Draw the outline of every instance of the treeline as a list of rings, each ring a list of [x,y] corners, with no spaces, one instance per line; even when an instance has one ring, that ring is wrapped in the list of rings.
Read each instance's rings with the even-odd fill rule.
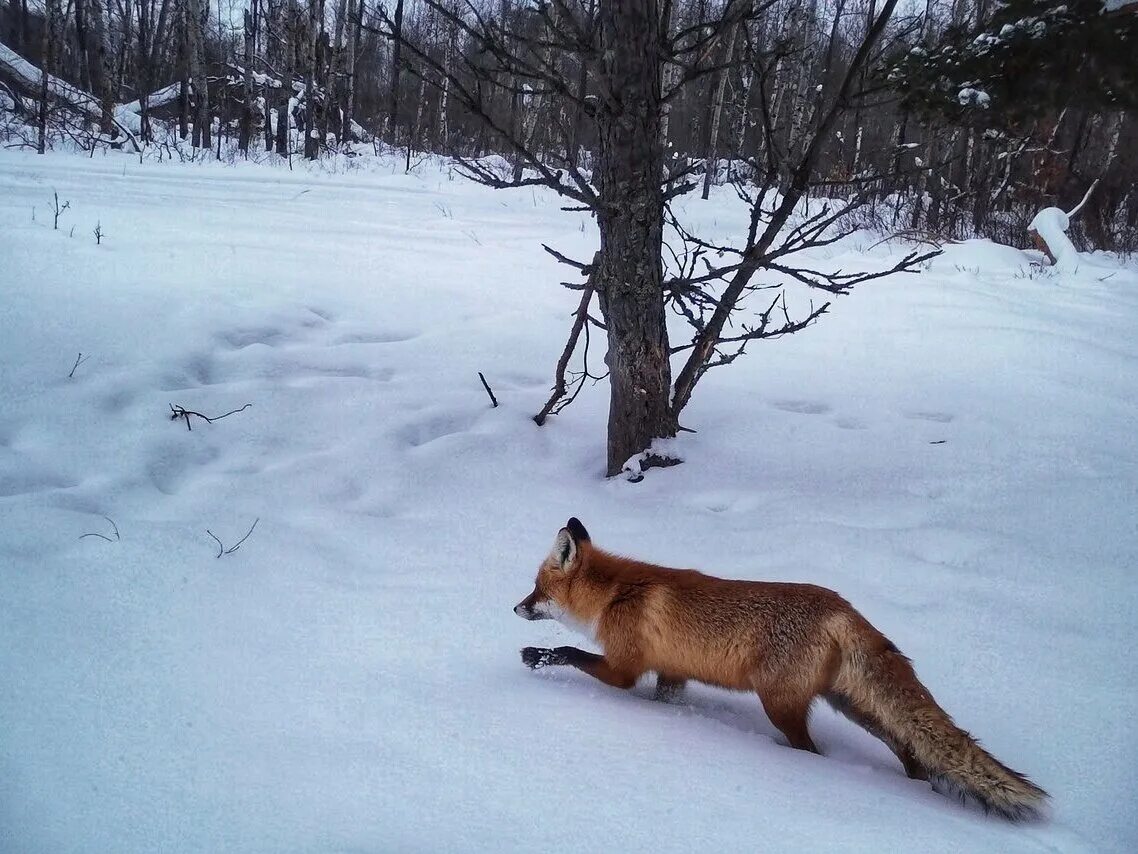
[[[589,99],[621,96],[599,90],[604,56],[595,38],[606,4],[593,0],[390,0],[384,4],[354,0],[258,0],[212,4],[205,0],[0,0],[0,38],[13,54],[90,95],[99,116],[83,115],[89,136],[77,132],[68,109],[37,107],[51,99],[47,82],[37,91],[0,60],[0,108],[93,144],[121,144],[122,134],[135,133],[141,145],[172,139],[217,152],[227,139],[244,152],[316,157],[360,141],[476,159],[498,154],[521,169],[516,140],[551,164],[589,171],[598,146]],[[857,94],[822,144],[810,191],[817,194],[869,193],[874,201],[862,211],[887,227],[955,237],[977,234],[1022,244],[1027,222],[1042,206],[1071,206],[1094,180],[1099,182],[1073,236],[1097,248],[1138,248],[1138,171],[1136,3],[1110,9],[1098,0],[931,0],[896,13],[868,61],[860,65]],[[680,0],[659,3],[662,36],[686,58],[663,65],[661,84],[665,157],[679,179],[713,183],[777,169],[813,142],[807,120],[816,98],[835,91],[879,5],[874,0]]]

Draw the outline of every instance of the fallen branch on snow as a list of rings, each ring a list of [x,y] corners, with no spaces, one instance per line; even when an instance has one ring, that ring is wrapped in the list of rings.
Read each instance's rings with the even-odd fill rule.
[[[82,353],[79,352],[76,360],[71,370],[68,375],[69,380],[73,378],[76,370],[82,363],[88,360],[89,356],[84,358]]]
[[[231,554],[238,550],[243,543],[249,538],[259,521],[259,516],[244,536],[231,547],[225,548],[221,540],[208,529],[206,531],[214,540],[218,545],[219,549],[218,553],[215,557],[219,559],[224,555]]]
[[[251,406],[251,403],[247,403],[243,407],[225,413],[221,415],[210,417],[196,411],[186,410],[183,406],[170,404],[171,414],[170,419],[173,420],[180,418],[184,419],[188,430],[192,430],[190,416],[195,416],[200,418],[209,423],[213,422],[245,410]]]
[[[115,542],[121,540],[120,532],[115,523],[110,517],[104,516],[104,517],[112,527],[114,536],[113,540],[109,537],[103,534],[94,532],[82,534],[79,538],[80,540],[87,537],[97,537],[105,540],[108,542]]]

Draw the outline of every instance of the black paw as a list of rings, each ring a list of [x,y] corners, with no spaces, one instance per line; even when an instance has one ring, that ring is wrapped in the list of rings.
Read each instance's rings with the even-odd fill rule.
[[[564,663],[561,656],[554,650],[546,648],[526,647],[521,650],[521,657],[524,664],[532,669],[537,669],[542,667]]]

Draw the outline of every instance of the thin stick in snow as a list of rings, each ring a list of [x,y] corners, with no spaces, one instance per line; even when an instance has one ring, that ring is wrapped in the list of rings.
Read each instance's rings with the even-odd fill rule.
[[[87,361],[89,357],[84,358],[82,353],[79,352],[76,360],[71,370],[68,375],[69,379],[73,378],[76,370],[83,362]]]
[[[484,388],[492,401],[493,408],[497,408],[499,404],[496,398],[482,372],[477,372]]]
[[[188,430],[192,430],[190,416],[196,416],[210,423],[236,413],[243,411],[251,406],[251,403],[247,403],[243,407],[225,413],[221,415],[210,417],[195,411],[187,410],[183,406],[170,404],[171,413],[170,420],[184,419]]]
[[[97,537],[105,540],[109,542],[115,542],[121,540],[120,532],[115,523],[110,517],[105,516],[102,518],[106,519],[113,529],[114,539],[112,539],[104,534],[92,532],[81,535],[78,539],[82,539],[88,537]]]
[[[215,557],[219,559],[224,555],[231,554],[238,550],[243,543],[249,538],[259,521],[258,517],[244,536],[231,547],[225,548],[221,540],[208,529],[205,531],[217,542],[219,550]]]

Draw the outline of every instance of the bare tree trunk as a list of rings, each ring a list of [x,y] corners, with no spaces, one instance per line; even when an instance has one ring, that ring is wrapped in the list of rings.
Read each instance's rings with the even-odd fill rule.
[[[669,100],[662,103],[660,125],[661,143],[666,161],[670,161],[672,152],[669,143],[670,121],[673,103]],[[670,91],[679,77],[680,69],[675,62],[664,63],[662,71],[662,88],[664,92]],[[671,31],[672,19],[675,12],[675,4],[668,1],[663,12],[665,19],[661,21],[663,34],[667,36]]]
[[[282,29],[286,36],[286,42],[284,46],[284,55],[281,94],[278,106],[276,145],[277,153],[285,157],[290,153],[289,132],[291,121],[291,105],[293,94],[293,73],[296,62],[298,47],[299,14],[295,8],[284,6],[282,14]]]
[[[705,159],[705,171],[702,190],[702,199],[708,199],[711,184],[717,168],[717,155],[719,131],[728,76],[728,70],[724,68],[718,72],[714,87],[714,96],[710,106],[711,114]],[[731,26],[726,34],[723,46],[722,63],[728,66],[732,61],[737,39],[738,23]]]
[[[119,19],[121,32],[118,36],[118,43],[117,70],[114,81],[114,85],[110,92],[110,107],[112,112],[115,103],[122,100],[122,94],[129,85],[127,79],[128,67],[130,63],[132,38],[131,29],[133,25],[134,15],[132,4],[132,0],[122,0]],[[113,26],[113,19],[108,8],[108,30]],[[137,0],[141,3],[146,0]]]
[[[50,98],[49,81],[51,73],[54,68],[58,41],[56,37],[59,14],[57,0],[45,0],[45,18],[43,28],[41,67],[40,106],[37,118],[37,152],[42,155],[46,152],[47,136],[47,124]]]
[[[204,68],[203,39],[203,20],[201,0],[186,0],[184,9],[187,36],[188,70],[193,99],[193,111],[194,115],[192,145],[199,148],[211,148],[211,126],[208,86]]]
[[[90,38],[86,7],[87,0],[75,0],[74,5],[76,51],[80,85],[87,91],[92,91],[92,84],[90,72]]]
[[[10,0],[10,23],[9,38],[13,49],[21,53],[25,53],[30,46],[30,39],[27,26],[28,18],[27,0]]]
[[[603,0],[600,6],[602,72],[610,92],[620,93],[620,99],[602,99],[597,115],[600,150],[597,172],[601,203],[597,214],[602,246],[596,285],[605,319],[609,346],[606,360],[610,373],[610,405],[608,425],[607,474],[616,475],[630,458],[648,448],[655,438],[675,436],[676,425],[669,402],[671,378],[662,284],[661,246],[663,221],[661,119],[661,14],[657,0]]]
[[[420,138],[424,108],[426,100],[426,82],[425,78],[420,78],[420,83],[418,92],[416,112],[413,124],[408,130],[407,145],[407,155],[408,169],[410,164],[411,151]]]
[[[91,0],[88,9],[91,27],[91,42],[88,46],[87,59],[92,92],[99,101],[101,111],[100,130],[105,133],[111,131],[112,97],[107,71],[107,36],[101,0]],[[76,0],[77,8],[85,0]]]
[[[252,9],[245,9],[243,17],[244,29],[244,51],[243,100],[238,143],[239,150],[247,155],[253,131],[253,73],[252,68],[254,56],[256,0],[253,1]]]
[[[361,35],[363,6],[362,0],[349,0],[348,10],[349,22],[349,31],[347,36],[345,66],[345,102],[343,112],[343,126],[341,136],[343,140],[349,141],[353,139],[352,125],[354,120],[356,93],[356,68]]]
[[[401,49],[403,37],[404,0],[397,0],[393,20],[393,44],[390,83],[388,113],[385,124],[385,141],[392,146],[396,145],[397,137],[398,109],[398,92],[401,67]]]
[[[188,18],[185,8],[185,0],[175,0],[178,4],[178,59],[179,81],[179,137],[184,141],[189,135],[190,93],[189,27]]]
[[[578,54],[576,58],[579,64],[575,92],[576,100],[573,107],[574,115],[572,129],[568,143],[569,150],[567,159],[574,169],[579,166],[579,159],[585,115],[584,110],[581,105],[585,100],[588,91],[589,67],[584,54]],[[596,13],[596,0],[590,0],[587,21],[591,25]],[[666,130],[662,128],[662,141],[666,136]]]
[[[448,115],[450,96],[450,79],[452,71],[454,32],[454,26],[448,21],[444,21],[442,28],[444,43],[444,76],[439,105],[439,141],[442,151],[446,152],[450,151],[449,142],[449,132]],[[459,14],[457,8],[449,10],[454,14]]]
[[[508,132],[509,139],[520,140],[521,106],[521,97],[518,91],[519,83],[517,76],[511,73],[507,75],[507,86],[509,97]],[[514,183],[520,181],[523,173],[523,161],[521,155],[517,152],[512,152],[508,155],[512,161],[513,169],[512,174]],[[500,23],[504,33],[508,31],[510,26],[509,21],[511,12],[510,5],[510,0],[501,0],[500,11],[501,19]],[[509,44],[509,40],[504,36],[505,48],[508,53],[513,46]]]
[[[319,68],[321,56],[320,43],[323,21],[323,0],[309,0],[309,14],[306,45],[308,50],[305,84],[305,136],[304,155],[306,159],[313,160],[318,158],[321,142],[317,119],[317,85],[320,78]]]
[[[343,45],[343,39],[350,12],[347,0],[338,0],[334,33],[331,39],[328,61],[326,95],[324,114],[324,137],[331,131],[340,143],[346,139],[343,132],[344,124],[343,117],[339,116],[333,123],[334,112],[340,109],[341,101],[339,91],[344,79],[346,52]]]
[[[800,43],[802,52],[799,61],[799,73],[791,99],[791,119],[787,149],[796,159],[801,156],[809,142],[808,134],[804,132],[804,127],[807,122],[808,104],[808,94],[812,78],[813,38],[819,30],[817,10],[818,0],[809,0],[809,5],[802,23],[802,33]],[[834,39],[841,18],[840,7],[833,21],[834,32],[829,41],[832,50]]]
[[[332,115],[338,101],[335,82],[336,55],[337,51],[328,32],[324,27],[324,4],[321,0],[321,19],[319,35],[317,43],[317,66],[316,71],[319,90],[321,94],[319,114],[319,145],[324,146],[332,127]],[[338,135],[340,128],[340,122],[336,121],[334,130]]]
[[[153,142],[153,132],[150,119],[149,104],[149,96],[153,88],[160,54],[159,50],[164,49],[169,22],[169,14],[172,4],[171,0],[158,0],[157,19],[155,21],[155,0],[139,0],[138,56],[138,82],[140,113],[140,128],[143,142]]]

